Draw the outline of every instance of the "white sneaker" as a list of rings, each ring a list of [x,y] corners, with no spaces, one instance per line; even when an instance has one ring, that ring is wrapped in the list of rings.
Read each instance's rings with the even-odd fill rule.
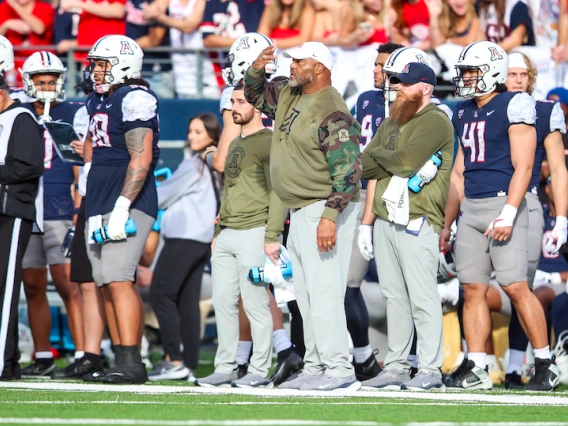
[[[251,373],[249,373],[241,378],[232,382],[231,385],[234,388],[273,388],[274,386],[273,382],[268,377],[264,377]]]

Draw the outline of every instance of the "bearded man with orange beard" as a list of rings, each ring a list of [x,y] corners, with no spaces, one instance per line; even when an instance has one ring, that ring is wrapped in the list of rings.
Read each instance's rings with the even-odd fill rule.
[[[383,123],[362,156],[364,179],[377,179],[372,211],[377,217],[374,227],[374,251],[381,290],[386,300],[388,331],[388,351],[383,370],[378,376],[362,383],[363,388],[369,390],[402,389],[432,391],[445,389],[439,369],[443,364],[442,312],[437,291],[438,237],[444,222],[444,208],[447,200],[454,145],[453,127],[446,114],[429,101],[437,81],[434,72],[428,65],[416,62],[407,64],[401,73],[391,77],[390,82],[398,93],[395,101],[390,108],[390,116]],[[418,340],[419,373],[411,380],[408,358],[415,328]],[[422,181],[419,190],[408,182],[415,176]]]

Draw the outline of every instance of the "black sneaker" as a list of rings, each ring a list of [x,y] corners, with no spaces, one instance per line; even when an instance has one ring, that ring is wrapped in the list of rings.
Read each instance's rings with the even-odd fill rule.
[[[512,372],[505,375],[505,387],[506,389],[515,390],[524,390],[525,386],[520,375],[515,371]]]
[[[464,372],[467,367],[468,362],[468,358],[464,358],[462,362],[450,375],[446,377],[445,381],[445,385],[448,387],[454,387],[457,382],[458,377]]]
[[[106,370],[105,371],[102,367],[90,373],[86,374],[82,376],[82,380],[89,383],[100,383],[102,382],[105,375],[106,375],[107,371],[110,371],[110,369]]]
[[[122,384],[143,384],[148,381],[147,372],[143,363],[139,365],[129,365],[122,368],[118,367],[114,367],[106,371],[102,377],[96,381],[101,383]]]
[[[290,353],[283,361],[279,362],[275,368],[274,372],[270,379],[276,387],[277,386],[286,381],[295,373],[296,373],[302,369],[304,364],[302,359],[296,351],[292,350]]]
[[[526,388],[528,391],[552,391],[558,387],[559,383],[559,371],[554,359],[545,359],[535,358],[535,373]]]
[[[374,356],[379,353],[376,349],[369,357],[369,358],[362,363],[354,363],[355,374],[358,381],[362,382],[373,378],[377,376],[382,370],[382,369]]]
[[[487,371],[487,367],[483,369],[475,365],[474,361],[468,360],[466,364],[461,371],[461,373],[446,387],[452,387],[452,390],[491,390],[493,386],[491,379]]]
[[[238,379],[242,378],[243,377],[247,374],[248,370],[248,364],[241,364],[243,365],[238,365],[238,369],[237,373]]]
[[[93,363],[92,361],[84,357],[77,360],[63,369],[58,369],[53,372],[52,379],[79,379],[86,375],[94,372],[101,369],[103,363],[97,364]]]
[[[29,365],[21,370],[21,376],[24,378],[46,378],[46,379],[50,378],[53,372],[55,371],[56,367],[55,363],[52,360],[50,364],[38,362],[37,361],[30,365]]]

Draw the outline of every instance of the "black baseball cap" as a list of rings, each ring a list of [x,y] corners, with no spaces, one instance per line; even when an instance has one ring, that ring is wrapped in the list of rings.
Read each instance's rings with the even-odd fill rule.
[[[401,73],[397,74],[390,79],[391,83],[397,84],[399,81],[405,84],[413,85],[421,82],[429,84],[435,87],[437,82],[435,73],[430,67],[425,64],[418,62],[411,62],[406,65]]]

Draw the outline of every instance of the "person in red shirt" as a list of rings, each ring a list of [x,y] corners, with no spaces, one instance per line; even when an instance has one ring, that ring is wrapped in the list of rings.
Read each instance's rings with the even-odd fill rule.
[[[126,10],[125,8],[126,0],[90,0],[86,1],[76,0],[61,0],[60,8],[67,12],[73,12],[77,10],[81,10],[81,15],[78,28],[77,42],[77,46],[89,48],[93,46],[97,40],[106,35],[125,35],[126,29],[126,23],[125,18]],[[77,52],[76,59],[81,60],[87,58],[87,51],[82,52]]]
[[[0,4],[0,35],[4,35],[15,47],[20,46],[43,46],[53,44],[53,26],[55,15],[54,9],[50,4],[39,1],[31,0],[6,0]],[[36,49],[31,51],[23,50],[16,51],[15,69],[17,70],[23,65],[24,59],[33,54]]]

